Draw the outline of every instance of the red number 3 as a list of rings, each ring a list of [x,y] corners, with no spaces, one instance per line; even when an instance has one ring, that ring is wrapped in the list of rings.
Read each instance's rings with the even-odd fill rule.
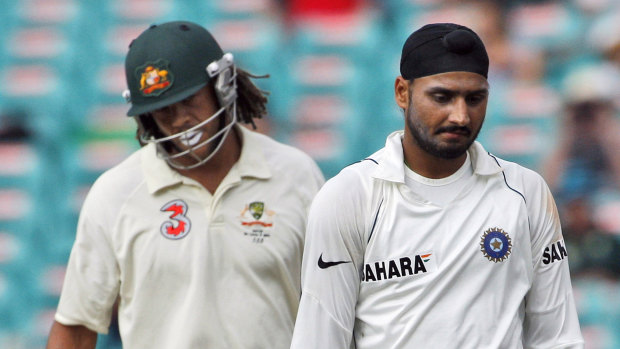
[[[166,212],[171,212],[169,218],[172,220],[165,221],[160,228],[160,233],[167,238],[176,240],[184,237],[189,233],[191,226],[191,222],[187,216],[186,216],[188,208],[186,203],[181,200],[174,200],[162,206],[161,211]]]

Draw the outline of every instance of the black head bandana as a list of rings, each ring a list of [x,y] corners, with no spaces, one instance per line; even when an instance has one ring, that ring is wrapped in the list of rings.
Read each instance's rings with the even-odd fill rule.
[[[400,72],[404,79],[411,80],[417,78],[446,72],[463,71],[477,73],[487,78],[489,63],[489,59],[484,44],[476,33],[464,26],[450,23],[427,24],[411,34],[406,41],[403,47],[400,64]]]

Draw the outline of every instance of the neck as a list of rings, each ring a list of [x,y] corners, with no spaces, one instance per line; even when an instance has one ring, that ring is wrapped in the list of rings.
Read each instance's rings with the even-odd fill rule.
[[[238,161],[241,153],[241,139],[236,128],[233,128],[224,141],[221,147],[215,155],[208,161],[204,164],[195,168],[187,170],[178,170],[179,173],[198,182],[213,195],[214,193],[235,163]]]
[[[424,177],[432,179],[438,179],[447,177],[453,174],[461,168],[467,158],[467,154],[465,153],[456,158],[450,159],[440,158],[430,154],[416,145],[414,140],[403,139],[403,146],[404,160],[406,164],[411,170]]]

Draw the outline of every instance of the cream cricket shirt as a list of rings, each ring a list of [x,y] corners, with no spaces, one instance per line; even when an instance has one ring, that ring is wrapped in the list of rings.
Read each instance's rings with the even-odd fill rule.
[[[315,163],[300,151],[238,126],[243,142],[241,156],[213,196],[196,182],[173,171],[158,157],[152,144],[140,149],[119,165],[103,174],[94,184],[85,201],[79,221],[76,240],[69,260],[65,282],[55,320],[67,325],[80,324],[101,333],[107,332],[115,299],[120,293],[119,326],[124,348],[287,348],[290,344],[300,293],[300,271],[307,212],[312,199],[324,180]]]
[[[390,135],[384,148],[363,161],[350,166],[326,183],[314,200],[310,213],[302,269],[302,296],[291,348],[370,349],[437,348],[473,349],[562,348],[583,348],[583,343],[570,284],[567,255],[554,201],[543,179],[532,171],[489,155],[477,141],[469,150],[473,174],[467,176],[454,199],[444,204],[436,204],[417,194],[406,185],[402,146],[402,131]]]

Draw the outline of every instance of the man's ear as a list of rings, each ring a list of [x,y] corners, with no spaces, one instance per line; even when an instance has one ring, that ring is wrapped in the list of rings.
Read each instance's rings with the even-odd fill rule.
[[[409,102],[410,93],[409,91],[410,85],[409,81],[405,79],[401,76],[398,76],[395,81],[394,86],[395,99],[397,104],[401,109],[405,110],[409,107]]]

